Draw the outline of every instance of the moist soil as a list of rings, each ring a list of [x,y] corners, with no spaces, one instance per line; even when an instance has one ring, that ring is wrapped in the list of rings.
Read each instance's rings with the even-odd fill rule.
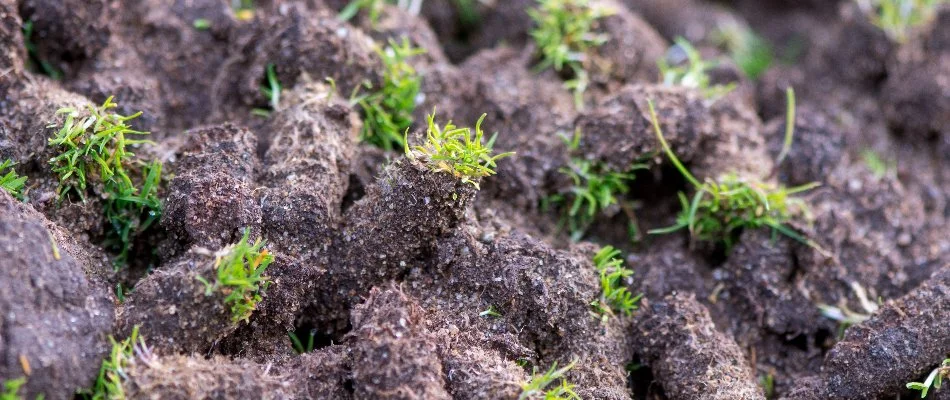
[[[363,14],[340,22],[343,0],[256,1],[250,15],[225,0],[0,0],[0,161],[10,159],[29,181],[23,202],[0,190],[0,383],[25,377],[20,398],[71,399],[91,387],[113,345],[139,327],[142,339],[120,382],[128,398],[517,399],[534,373],[573,364],[564,377],[584,399],[884,399],[917,397],[904,384],[922,380],[950,351],[950,4],[898,42],[873,25],[855,1],[592,0],[614,12],[593,26],[610,39],[591,55],[590,85],[579,108],[558,73],[533,70],[538,58],[531,36],[530,0],[472,2],[427,0],[418,15],[386,4],[375,22]],[[133,146],[138,158],[163,162],[162,219],[134,239],[126,266],[115,271],[101,195],[59,201],[47,141],[61,121],[58,108],[98,105],[114,94],[122,115],[143,111],[132,127],[151,132],[151,144]],[[494,150],[518,153],[498,162],[497,174],[471,184],[396,151],[384,151],[359,141],[363,115],[350,99],[356,89],[379,85],[385,72],[375,46],[404,38],[427,52],[409,60],[423,78],[408,141],[422,141],[426,113],[470,127],[484,113],[484,130],[498,133]],[[654,100],[667,141],[700,180],[725,174],[792,185],[821,184],[802,196],[812,215],[790,226],[815,243],[812,247],[766,230],[746,229],[729,249],[696,242],[684,231],[662,236],[645,233],[672,224],[680,208],[677,192],[693,190],[660,152],[646,101]],[[248,320],[234,321],[221,293],[208,294],[202,280],[214,280],[215,251],[240,240],[244,233],[263,238],[274,260],[265,273],[272,282]],[[572,182],[563,172],[574,159],[621,171],[642,163],[619,205],[605,209],[578,241],[563,228],[563,211],[546,200],[571,193]],[[728,95],[712,102],[696,90],[658,84],[658,63],[676,37],[688,38],[706,58],[724,59],[709,73],[715,81],[737,84]],[[643,297],[633,314],[600,318],[590,306],[602,293],[592,256],[605,245],[617,246],[634,275],[622,284]],[[760,77],[748,78],[727,58],[718,33],[725,27],[753,29],[772,47],[776,61]],[[785,127],[785,89],[791,85],[798,95],[794,145],[779,163]],[[819,304],[866,313],[862,323],[846,326],[821,314]],[[284,89],[274,110],[260,88],[270,65]],[[313,345],[298,355],[288,333]],[[575,149],[561,139],[577,130],[584,135]],[[929,396],[949,397],[947,388]]]

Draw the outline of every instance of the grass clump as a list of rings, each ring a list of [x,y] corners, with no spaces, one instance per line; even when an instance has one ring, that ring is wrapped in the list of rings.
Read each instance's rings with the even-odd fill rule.
[[[572,240],[577,241],[581,239],[596,217],[613,205],[620,205],[632,218],[632,211],[622,204],[619,197],[630,191],[628,183],[635,179],[633,172],[639,169],[646,169],[647,165],[636,163],[624,172],[613,171],[600,163],[590,161],[584,158],[572,157],[568,165],[561,168],[559,172],[570,178],[573,185],[568,193],[549,196],[542,202],[542,209],[552,204],[564,206],[566,211],[561,224],[566,224],[571,234]],[[569,151],[574,152],[578,149],[582,134],[578,129],[571,139],[564,137]]]
[[[727,94],[735,88],[736,84],[722,85],[713,85],[707,71],[718,66],[717,62],[704,60],[698,51],[685,38],[677,37],[674,45],[668,52],[668,56],[661,59],[657,62],[663,84],[679,86],[698,89],[706,99],[717,99]],[[677,62],[671,63],[669,58],[682,58],[686,58]]]
[[[244,235],[238,243],[230,245],[216,252],[214,267],[216,274],[215,282],[211,283],[203,277],[197,277],[206,287],[206,295],[211,295],[218,289],[226,296],[224,301],[232,314],[232,321],[236,323],[242,320],[246,323],[271,281],[268,277],[262,276],[273,259],[273,255],[263,248],[264,242],[259,238],[253,244],[249,243],[250,230],[245,229]]]
[[[922,25],[928,22],[934,17],[937,6],[947,0],[857,0],[858,4],[869,17],[872,23],[881,29],[893,40],[901,43],[906,41],[909,30],[914,27]]]
[[[483,143],[483,132],[480,126],[487,114],[482,115],[476,123],[473,134],[471,129],[457,127],[450,121],[443,127],[435,123],[435,112],[427,116],[427,125],[426,140],[423,144],[410,147],[404,136],[406,156],[412,159],[420,159],[426,163],[432,171],[449,173],[460,179],[464,183],[469,183],[479,190],[479,178],[495,175],[496,161],[502,158],[514,155],[513,151],[492,156],[492,149],[497,133],[490,138],[487,143]]]
[[[620,252],[611,246],[604,246],[592,259],[599,274],[602,291],[600,298],[594,300],[591,304],[595,313],[601,317],[603,322],[616,313],[626,316],[631,316],[633,312],[638,309],[638,304],[643,295],[641,294],[635,296],[625,288],[625,281],[633,275],[633,271],[623,267],[623,261],[619,258]]]
[[[412,124],[421,84],[421,77],[407,61],[412,57],[423,53],[426,51],[411,46],[408,39],[403,38],[401,44],[391,40],[386,48],[376,50],[384,66],[382,85],[379,89],[353,100],[363,109],[364,123],[361,133],[361,140],[375,145],[388,151],[405,147],[404,133]]]
[[[127,122],[139,116],[141,112],[128,116],[122,116],[110,110],[118,106],[110,96],[100,107],[89,106],[86,110],[62,108],[55,114],[66,116],[59,129],[47,142],[61,153],[49,160],[53,171],[58,176],[59,184],[57,191],[60,202],[73,193],[84,201],[91,185],[96,195],[103,198],[105,215],[110,227],[107,233],[106,246],[118,250],[117,267],[125,263],[134,236],[144,231],[161,217],[161,204],[157,194],[161,178],[161,162],[142,163],[126,146],[151,143],[150,141],[128,138],[149,134],[131,129]],[[141,170],[141,177],[134,183],[129,170],[134,166]]]
[[[920,398],[926,398],[929,391],[932,387],[933,388],[939,391],[942,385],[942,380],[950,375],[950,358],[941,361],[943,362],[936,368],[930,372],[924,382],[911,382],[906,384],[906,388],[913,390],[917,390],[921,392]]]
[[[606,34],[594,32],[598,20],[613,13],[603,8],[591,6],[587,0],[537,0],[538,4],[527,11],[536,26],[530,33],[540,53],[540,62],[536,67],[537,71],[552,68],[556,71],[569,74],[571,78],[565,83],[565,87],[573,92],[576,106],[581,109],[583,102],[583,94],[589,84],[588,70],[592,51],[607,42],[609,38]]]
[[[112,347],[110,354],[102,363],[98,376],[91,390],[80,392],[80,396],[92,400],[117,400],[126,398],[123,383],[128,378],[127,371],[131,366],[134,360],[136,349],[147,352],[144,339],[139,336],[139,327],[135,325],[130,336],[122,341],[116,341],[114,337],[109,337]]]
[[[556,361],[544,374],[539,374],[536,369],[531,379],[522,385],[522,393],[519,395],[518,400],[533,400],[537,399],[552,400],[579,400],[580,398],[574,391],[574,385],[568,382],[563,376],[576,365],[576,360],[572,362],[558,370]],[[560,381],[558,385],[550,388],[551,384]]]
[[[3,383],[2,390],[0,393],[0,400],[18,400],[22,399],[22,396],[18,394],[21,387],[26,384],[26,377],[19,377],[21,378],[5,380]]]
[[[24,189],[27,178],[26,176],[19,176],[12,167],[16,164],[9,160],[0,161],[0,188],[6,191],[15,198],[22,201],[25,199]],[[5,175],[3,171],[9,169]]]
[[[794,195],[818,187],[817,182],[790,188],[775,184],[747,180],[733,173],[723,175],[715,180],[711,179],[701,182],[686,168],[673,152],[663,136],[653,102],[648,101],[652,122],[657,138],[670,161],[696,191],[691,200],[683,192],[679,193],[682,209],[673,226],[649,231],[654,234],[665,234],[687,229],[695,240],[724,245],[727,252],[731,250],[743,229],[754,229],[765,227],[818,249],[818,245],[784,224],[795,216],[808,215],[807,205]],[[789,133],[793,125],[793,119],[789,119],[786,137],[786,149],[791,142]],[[783,149],[783,155],[788,151]]]

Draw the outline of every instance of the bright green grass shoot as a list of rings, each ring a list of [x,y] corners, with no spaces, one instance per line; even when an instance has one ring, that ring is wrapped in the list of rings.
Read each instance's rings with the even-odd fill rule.
[[[718,66],[717,62],[704,60],[697,49],[693,47],[691,43],[684,38],[676,37],[674,45],[667,54],[672,55],[677,54],[677,49],[686,56],[685,62],[673,64],[668,61],[669,56],[662,58],[657,62],[663,84],[667,85],[680,86],[698,89],[706,99],[717,99],[727,94],[735,88],[736,84],[722,85],[713,85],[707,71]]]
[[[279,106],[282,89],[282,86],[277,76],[275,64],[269,63],[266,67],[262,85],[260,87],[260,91],[268,100],[268,109],[262,108],[253,108],[251,114],[265,118],[270,116],[271,112],[277,110]]]
[[[244,235],[238,243],[227,246],[215,253],[215,264],[216,278],[213,284],[202,277],[197,277],[206,287],[206,295],[212,295],[216,289],[226,295],[224,302],[231,310],[233,322],[248,321],[257,304],[262,298],[262,294],[267,288],[271,282],[269,278],[262,275],[273,260],[273,255],[263,248],[264,242],[259,238],[253,244],[249,243],[250,229],[245,229]]]
[[[2,387],[2,391],[0,391],[0,400],[18,400],[22,399],[22,396],[18,394],[21,387],[25,385],[27,381],[25,377],[21,377],[21,378],[5,380]]]
[[[926,398],[929,390],[933,388],[939,391],[942,385],[942,380],[950,375],[950,358],[943,360],[941,364],[931,372],[923,382],[911,382],[906,384],[907,389],[916,390],[921,392],[920,398]]]
[[[573,157],[567,166],[561,168],[559,172],[569,177],[573,184],[569,192],[565,194],[557,194],[545,198],[542,204],[545,208],[547,204],[568,205],[564,219],[574,241],[580,240],[598,215],[612,205],[620,204],[618,197],[629,192],[628,183],[635,179],[633,171],[647,168],[646,164],[634,164],[625,172],[613,171],[601,164],[583,158]],[[570,151],[577,151],[583,134],[577,129],[572,138],[563,137]]]
[[[857,0],[859,4],[869,16],[872,23],[880,28],[893,40],[897,42],[903,42],[907,40],[907,35],[911,28],[925,24],[931,20],[938,5],[947,0]]]
[[[784,224],[789,220],[800,215],[808,216],[808,208],[804,201],[794,195],[818,187],[817,182],[791,188],[764,182],[753,182],[732,173],[723,175],[716,180],[708,179],[701,183],[680,161],[673,152],[663,136],[652,100],[648,101],[653,125],[658,140],[673,165],[697,191],[690,200],[683,192],[679,193],[682,209],[674,225],[666,228],[651,230],[652,234],[665,234],[687,228],[693,238],[702,241],[724,244],[727,252],[733,247],[741,230],[768,227],[791,238],[819,249],[818,245]]]
[[[14,197],[22,201],[24,200],[24,189],[27,178],[26,176],[19,176],[12,167],[16,164],[9,160],[0,161],[0,187]],[[9,168],[9,170],[4,175],[4,170]]]
[[[57,191],[60,202],[73,193],[84,201],[89,187],[94,185],[96,193],[104,199],[104,213],[112,229],[108,231],[107,245],[120,251],[116,261],[117,268],[125,263],[133,236],[150,227],[161,215],[161,205],[158,195],[162,167],[160,162],[145,163],[135,160],[135,155],[126,147],[152,143],[146,140],[131,139],[127,136],[140,136],[149,134],[131,129],[127,122],[139,116],[141,112],[128,116],[123,116],[111,111],[117,105],[110,96],[100,107],[91,106],[82,111],[72,108],[62,108],[56,113],[65,117],[57,132],[48,140],[48,144],[61,152],[49,161],[59,180]],[[127,170],[134,165],[142,170],[140,186],[134,183]]]
[[[391,40],[386,48],[376,50],[383,63],[384,68],[382,86],[377,90],[353,100],[361,106],[364,116],[364,123],[361,133],[361,139],[388,151],[405,147],[404,133],[413,122],[413,113],[417,105],[421,82],[421,76],[408,61],[411,57],[425,53],[423,49],[412,47],[408,39],[403,38],[401,44]]]
[[[588,0],[537,0],[537,6],[527,10],[535,25],[530,34],[534,40],[540,54],[540,62],[535,69],[539,71],[550,68],[560,72],[566,69],[572,73],[572,78],[565,83],[565,87],[572,91],[578,108],[583,105],[583,94],[589,83],[588,71],[591,52],[608,41],[609,37],[605,34],[595,32],[598,20],[612,14],[610,10],[590,5]]]
[[[136,347],[145,348],[144,338],[139,337],[139,327],[135,326],[130,336],[121,342],[116,341],[114,337],[109,337],[112,347],[109,356],[102,362],[99,373],[91,391],[83,394],[87,395],[90,400],[122,400],[126,399],[123,383],[128,378],[127,371],[134,360]]]
[[[716,41],[728,52],[730,57],[748,78],[755,80],[771,67],[775,58],[772,48],[767,41],[749,29],[733,24],[718,30],[714,35]]]
[[[314,343],[317,331],[316,329],[311,329],[307,337],[306,345],[295,332],[291,331],[287,332],[289,339],[291,340],[294,351],[298,354],[302,354],[312,352],[314,348],[315,344]]]
[[[406,138],[404,138],[407,157],[424,161],[432,171],[449,173],[460,179],[464,183],[469,183],[479,190],[479,178],[495,175],[496,161],[502,158],[514,155],[513,151],[492,156],[492,147],[498,134],[494,135],[483,145],[483,132],[480,126],[487,114],[482,115],[476,123],[473,134],[470,128],[455,127],[450,120],[444,127],[438,125],[435,121],[435,111],[427,116],[428,121],[426,139],[423,144],[410,147]]]
[[[537,373],[536,369],[531,379],[522,385],[522,393],[519,395],[518,400],[534,400],[538,399],[551,400],[579,400],[580,398],[574,391],[574,385],[563,378],[566,373],[575,366],[576,361],[572,361],[571,363],[559,369],[556,362],[553,363],[549,370],[542,374]],[[553,387],[549,386],[558,381],[561,383]]]
[[[878,180],[888,177],[893,177],[896,175],[897,167],[896,161],[892,159],[885,159],[877,153],[869,149],[862,152],[862,158],[866,166]]]
[[[593,261],[599,274],[602,291],[600,298],[594,300],[591,304],[596,314],[601,317],[602,321],[606,322],[608,318],[616,313],[629,317],[638,308],[638,304],[643,295],[641,294],[635,296],[625,288],[625,281],[633,275],[633,271],[623,267],[623,261],[619,257],[620,251],[610,246],[605,246],[594,256]]]
[[[366,16],[369,21],[371,26],[375,27],[377,24],[385,3],[385,0],[353,0],[340,11],[337,18],[341,21],[348,21],[354,17],[362,11],[366,12]]]

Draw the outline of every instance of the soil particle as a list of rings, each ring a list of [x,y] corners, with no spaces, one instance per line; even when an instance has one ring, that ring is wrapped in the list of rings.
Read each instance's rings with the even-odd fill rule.
[[[909,294],[896,300],[889,301],[869,320],[848,329],[844,338],[829,351],[822,369],[822,375],[827,381],[827,396],[837,398],[872,399],[896,394],[904,384],[918,379],[943,360],[950,351],[950,328],[945,322],[950,316],[950,308],[947,300],[950,295],[950,268],[943,267],[928,280]]]
[[[284,366],[286,373],[294,376],[295,385],[301,396],[305,398],[319,400],[344,400],[353,398],[353,390],[352,373],[350,369],[350,346],[333,345],[307,353],[293,359]],[[375,365],[375,360],[369,364]]]
[[[136,284],[117,316],[117,331],[122,338],[130,335],[134,326],[139,326],[144,337],[162,353],[204,353],[216,342],[237,328],[238,324],[232,321],[232,313],[224,300],[223,288],[208,291],[206,286],[199,278],[213,284],[217,281],[214,252],[219,249],[207,249],[195,248],[171,263],[147,276]]]
[[[679,36],[683,37],[693,43],[699,43],[711,38],[719,29],[729,26],[745,26],[740,17],[730,12],[721,5],[692,0],[623,0],[623,4],[644,17],[664,38],[672,40]]]
[[[646,303],[637,319],[633,337],[635,345],[643,360],[650,368],[668,396],[675,399],[765,399],[757,384],[745,355],[733,339],[717,331],[705,307],[698,303],[693,294],[671,294],[659,301]]]
[[[188,141],[182,150],[183,154],[176,166],[176,172],[169,186],[169,195],[165,202],[165,210],[162,224],[185,250],[194,243],[212,249],[217,249],[240,238],[245,228],[253,228],[258,232],[261,221],[261,210],[253,191],[257,141],[253,133],[246,129],[229,124],[225,124],[192,130],[186,133]]]
[[[425,50],[424,54],[413,58],[409,60],[411,64],[433,65],[438,64],[447,64],[448,60],[441,46],[435,33],[426,21],[420,17],[412,14],[394,5],[384,4],[378,20],[374,27],[363,14],[357,14],[355,24],[374,39],[381,46],[386,46],[390,40],[400,44],[406,38],[413,47]],[[424,8],[431,7],[427,3]]]
[[[429,22],[443,46],[450,60],[460,62],[483,49],[496,47],[501,44],[515,48],[523,47],[528,39],[528,31],[532,25],[526,10],[537,5],[536,0],[516,0],[485,2],[475,2],[474,7],[476,22],[465,24],[457,3],[453,0],[433,0],[422,8],[422,14]]]
[[[95,57],[108,43],[111,31],[110,21],[113,11],[106,0],[23,0],[20,4],[20,14],[23,21],[32,21],[32,30],[31,41],[35,47],[38,58],[52,64],[69,75],[75,70],[72,63]]]
[[[433,336],[425,327],[423,310],[396,286],[383,289],[376,287],[371,290],[365,302],[353,308],[351,316],[352,336],[354,340],[353,363],[354,397],[360,398],[403,399],[447,399],[452,398],[445,389],[444,376]]]
[[[127,398],[134,399],[140,398],[185,400],[192,399],[289,399],[296,398],[293,382],[289,377],[271,373],[271,365],[258,365],[247,361],[233,360],[218,356],[209,359],[177,355],[161,356],[146,353],[135,358],[126,372],[127,379],[123,383],[123,389]]]
[[[839,124],[835,123],[832,116],[825,112],[807,107],[799,107],[795,121],[794,132],[794,142],[782,164],[778,166],[778,180],[789,186],[794,186],[825,181],[829,172],[834,170],[841,161],[844,154],[844,134]],[[775,155],[780,154],[783,144],[786,124],[785,117],[777,117],[770,121],[764,130],[767,134],[769,149],[769,153]]]
[[[674,292],[695,293],[699,296],[711,293],[713,289],[710,272],[712,268],[704,259],[694,252],[686,251],[689,245],[687,235],[674,234],[651,238],[650,246],[630,264],[636,272],[636,282],[646,298],[661,298]]]
[[[79,389],[86,387],[95,377],[99,360],[108,353],[109,345],[106,338],[113,325],[113,304],[107,288],[98,281],[88,279],[83,270],[95,266],[81,264],[86,259],[81,252],[77,258],[72,254],[80,245],[29,206],[14,199],[0,189],[0,377],[7,379],[29,377],[20,394],[29,399],[41,395],[53,399],[70,398]]]
[[[447,388],[454,399],[465,400],[513,399],[520,395],[521,389],[518,382],[525,382],[529,379],[524,370],[513,362],[505,359],[497,351],[485,348],[474,343],[457,339],[460,332],[450,333],[446,331],[443,335],[445,341],[460,341],[441,351]]]

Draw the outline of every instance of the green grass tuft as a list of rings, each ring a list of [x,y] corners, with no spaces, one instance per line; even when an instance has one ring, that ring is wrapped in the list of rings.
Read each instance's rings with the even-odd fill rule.
[[[435,112],[427,116],[428,121],[426,139],[425,144],[409,147],[405,138],[406,145],[405,149],[407,156],[412,159],[420,159],[428,165],[431,170],[438,172],[447,172],[479,189],[478,179],[495,174],[496,161],[502,158],[514,155],[513,151],[492,156],[492,148],[497,134],[492,136],[487,143],[483,144],[483,132],[480,125],[486,116],[484,113],[476,122],[474,136],[470,128],[455,127],[450,120],[443,128],[435,122]]]
[[[622,253],[611,246],[605,246],[594,256],[593,261],[599,274],[602,291],[600,298],[594,300],[591,304],[596,314],[602,318],[603,322],[616,313],[629,317],[638,308],[638,304],[643,295],[639,294],[635,296],[625,288],[625,281],[633,275],[633,271],[622,266],[623,262],[618,256]]]
[[[635,178],[633,174],[635,170],[648,168],[645,164],[634,164],[625,172],[613,171],[600,163],[590,161],[584,158],[572,157],[568,165],[561,168],[559,172],[569,177],[573,184],[569,192],[565,194],[555,194],[544,199],[541,207],[546,209],[549,205],[558,205],[564,207],[565,213],[563,220],[570,232],[572,240],[577,241],[581,239],[596,217],[610,206],[620,203],[619,196],[629,192],[628,183]],[[582,135],[578,129],[571,138],[564,137],[565,142],[571,152],[577,151]]]
[[[917,390],[921,392],[920,398],[926,398],[929,391],[932,387],[933,388],[939,391],[942,385],[942,380],[950,375],[950,358],[941,361],[943,362],[936,368],[930,372],[924,382],[911,382],[906,384],[906,388],[913,390]]]
[[[666,56],[657,62],[663,84],[668,85],[680,86],[698,89],[706,99],[717,99],[727,94],[735,88],[736,84],[722,85],[712,85],[707,70],[717,67],[718,63],[705,60],[686,38],[676,37],[674,46],[670,49],[669,54],[675,54],[676,48],[684,53],[686,57],[685,63],[670,64]]]
[[[134,360],[136,347],[147,351],[143,338],[139,337],[139,327],[135,325],[130,336],[121,342],[116,341],[111,335],[109,339],[112,344],[112,348],[108,357],[102,362],[98,376],[91,390],[80,392],[80,396],[93,400],[124,400],[126,396],[123,384],[128,377],[127,370]]]
[[[249,244],[250,229],[245,229],[244,235],[238,243],[227,246],[215,253],[216,257],[214,267],[216,274],[216,278],[213,284],[202,277],[197,277],[206,287],[206,295],[210,295],[219,290],[226,295],[224,302],[231,310],[233,322],[248,321],[258,302],[262,299],[262,295],[271,282],[269,278],[262,275],[273,260],[273,256],[264,248],[264,242],[258,238],[253,244]]]
[[[313,351],[315,343],[314,342],[316,336],[317,330],[312,328],[309,332],[308,338],[306,344],[303,343],[295,332],[291,331],[287,332],[288,336],[291,340],[294,351],[298,354],[308,353]]]
[[[522,385],[522,393],[519,395],[518,400],[532,400],[536,399],[553,400],[579,400],[580,398],[574,391],[574,385],[569,383],[563,376],[571,369],[575,366],[576,361],[573,361],[569,364],[559,369],[556,362],[553,363],[549,370],[542,374],[538,374],[536,368],[532,379]],[[559,380],[560,384],[551,388],[549,386]]]
[[[2,391],[0,391],[0,400],[19,400],[23,398],[22,396],[18,394],[21,387],[25,385],[27,381],[25,376],[19,378],[6,380],[3,382]]]
[[[583,93],[589,84],[588,70],[592,51],[607,42],[609,38],[606,34],[594,32],[598,20],[613,13],[603,8],[590,5],[588,0],[537,0],[537,7],[527,10],[535,25],[530,34],[534,40],[540,55],[540,62],[535,69],[539,71],[552,67],[557,72],[567,71],[571,73],[571,79],[565,82],[565,87],[574,93],[576,107],[581,108],[583,104]]]
[[[16,164],[9,160],[0,161],[0,188],[6,191],[15,198],[22,201],[25,199],[24,193],[24,189],[27,178],[26,176],[19,176],[12,167]],[[3,171],[9,168],[9,170],[5,175]]]
[[[715,180],[709,179],[701,183],[680,161],[673,152],[663,136],[654,107],[653,102],[648,101],[652,121],[657,138],[672,164],[697,191],[690,201],[683,192],[679,193],[682,209],[675,224],[669,227],[649,231],[653,234],[665,234],[687,228],[693,239],[725,245],[727,253],[738,240],[739,233],[744,229],[753,229],[765,227],[820,250],[816,244],[784,224],[790,219],[801,215],[808,216],[808,208],[804,201],[793,195],[818,187],[819,183],[812,183],[791,188],[764,182],[753,182],[731,173],[722,176]]]
[[[391,40],[385,49],[377,49],[377,53],[383,62],[384,69],[382,86],[369,94],[353,99],[363,109],[364,123],[361,133],[361,140],[375,145],[388,151],[405,147],[404,134],[413,122],[413,113],[417,105],[421,82],[421,77],[407,61],[412,57],[424,53],[422,49],[412,47],[407,38],[403,38],[401,44]]]
[[[929,22],[934,17],[937,6],[947,0],[857,0],[859,5],[869,16],[872,23],[881,29],[893,40],[900,43],[905,42],[908,34],[911,29]]]
[[[61,152],[49,161],[59,180],[57,191],[60,202],[73,193],[84,201],[88,189],[94,185],[96,195],[104,199],[104,213],[110,226],[105,244],[119,252],[116,262],[117,267],[125,263],[134,236],[144,231],[161,217],[161,204],[157,195],[161,177],[161,163],[155,162],[146,164],[136,160],[134,155],[126,146],[152,143],[146,140],[130,139],[126,136],[141,136],[149,133],[133,130],[127,122],[139,116],[141,112],[125,117],[109,110],[117,107],[110,96],[100,107],[91,106],[82,111],[72,108],[62,108],[56,113],[65,117],[58,131],[48,140],[48,144]],[[139,186],[131,179],[128,169],[134,165],[142,170]]]

